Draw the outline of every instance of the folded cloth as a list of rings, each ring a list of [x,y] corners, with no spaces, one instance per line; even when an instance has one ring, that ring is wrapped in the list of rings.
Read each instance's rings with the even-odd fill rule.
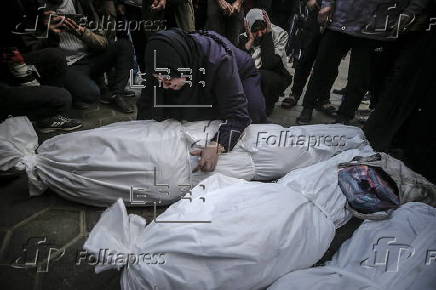
[[[353,208],[364,213],[374,213],[380,211],[387,210],[399,207],[400,203],[398,193],[398,189],[393,181],[389,179],[388,175],[379,168],[362,165],[356,165],[339,170],[339,184],[343,193],[346,195],[349,203]]]

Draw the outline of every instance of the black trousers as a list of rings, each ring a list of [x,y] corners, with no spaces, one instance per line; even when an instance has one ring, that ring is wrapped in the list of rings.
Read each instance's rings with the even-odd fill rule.
[[[302,55],[300,60],[296,64],[295,69],[294,82],[292,88],[292,94],[297,100],[301,97],[303,90],[306,85],[308,79],[312,70],[313,65],[317,56],[319,46],[322,38],[322,34],[320,32],[320,26],[317,19],[317,14],[313,14],[315,15],[310,15],[310,18],[304,27],[301,35],[302,39]],[[329,94],[326,96],[319,96],[325,99],[329,100]]]
[[[436,59],[433,55],[436,42],[432,39],[436,34],[428,32],[413,32],[401,37],[386,50],[384,56],[391,64],[386,67],[378,67],[385,72],[386,76],[381,91],[377,93],[379,99],[370,117],[364,127],[365,134],[368,139],[375,150],[380,151],[385,151],[389,149],[394,142],[396,136],[410,143],[415,142],[417,148],[423,142],[423,147],[428,146],[424,141],[409,140],[402,135],[398,135],[400,129],[422,100],[431,92],[434,100],[434,87],[431,89],[427,89],[434,81],[434,61]],[[429,129],[428,125],[433,125],[429,121],[428,124],[422,123],[424,131]],[[425,110],[433,110],[433,108],[422,108]],[[415,130],[421,130],[421,128],[416,127]]]
[[[48,48],[29,52],[23,55],[25,60],[26,64],[34,65],[37,69],[40,76],[40,83],[47,86],[64,87],[65,80],[67,67],[66,60],[64,53],[60,49],[56,48]]]
[[[349,68],[347,90],[347,94],[342,102],[338,112],[338,116],[348,119],[352,119],[369,85],[369,79],[371,67],[371,52],[376,48],[379,43],[378,41],[353,36],[339,32],[327,30],[322,38],[313,70],[303,102],[303,107],[312,109],[316,106],[319,96],[324,96],[329,95],[333,84],[338,74],[338,68],[342,58],[349,49],[351,49],[351,56]]]
[[[132,39],[134,50],[136,61],[142,73],[145,71],[145,65],[144,61],[145,57],[144,58],[146,43],[146,39],[145,28],[138,25],[139,26],[135,29],[130,30],[130,34]],[[125,5],[126,9],[126,15],[127,21],[136,22],[134,21],[140,22],[143,18],[143,13],[141,8],[135,6],[129,5]]]
[[[240,13],[229,16],[224,15],[222,11],[215,0],[208,0],[208,7],[207,22],[206,27],[208,30],[212,30],[224,36],[232,42],[236,47],[239,40],[239,36],[243,31],[243,22],[244,17],[242,9],[241,9]]]
[[[129,80],[130,71],[133,67],[133,47],[130,41],[126,39],[121,39],[111,44],[105,49],[98,53],[88,56],[72,65],[67,68],[65,86],[73,97],[73,101],[78,100],[89,103],[95,102],[100,95],[100,89],[95,81],[104,73],[113,69],[113,73],[109,81],[109,89],[114,94],[122,94]]]
[[[270,70],[260,69],[262,90],[263,94],[265,97],[266,112],[267,116],[271,115],[275,104],[283,93],[285,89],[290,85],[290,79],[283,76],[275,72]]]
[[[71,94],[66,89],[48,86],[32,87],[13,87],[2,85],[0,83],[0,121],[11,115],[14,116],[26,116],[33,120],[38,120],[64,113],[71,107]]]

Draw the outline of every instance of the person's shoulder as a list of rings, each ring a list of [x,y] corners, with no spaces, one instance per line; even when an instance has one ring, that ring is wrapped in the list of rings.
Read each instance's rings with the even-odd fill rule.
[[[273,32],[280,34],[285,33],[287,33],[283,28],[277,25],[271,24],[271,28]]]
[[[272,31],[273,39],[278,39],[287,40],[289,36],[287,32],[282,28],[276,25],[272,24]]]
[[[215,64],[229,58],[232,54],[230,47],[231,43],[223,37],[217,33],[213,31],[199,31],[192,34],[195,39],[202,49],[204,54],[208,56],[209,62]]]

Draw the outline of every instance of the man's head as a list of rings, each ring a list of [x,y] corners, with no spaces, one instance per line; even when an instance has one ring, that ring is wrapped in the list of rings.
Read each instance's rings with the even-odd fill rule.
[[[251,27],[251,31],[256,37],[257,38],[261,37],[265,34],[267,33],[267,25],[265,21],[263,20],[256,20],[252,26]]]
[[[266,30],[267,26],[265,21],[263,20],[256,20],[251,27],[251,32],[254,33],[258,32],[259,31]]]
[[[257,38],[261,37],[265,34],[267,33],[267,27],[268,25],[265,18],[266,12],[260,9],[251,9],[247,14],[245,18],[248,27],[253,35]]]

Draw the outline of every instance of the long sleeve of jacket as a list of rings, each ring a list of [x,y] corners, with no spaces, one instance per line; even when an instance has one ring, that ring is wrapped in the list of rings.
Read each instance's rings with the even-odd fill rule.
[[[216,97],[220,116],[224,121],[214,139],[216,141],[224,147],[226,151],[231,151],[238,141],[245,128],[249,125],[251,121],[248,112],[248,104],[239,75],[237,70],[237,66],[233,57],[229,56],[222,61],[217,70],[215,82],[213,86],[213,90]]]
[[[272,70],[278,66],[279,66],[281,62],[281,58],[276,54],[275,55],[275,50],[274,43],[272,37],[272,32],[266,33],[263,37],[261,44],[261,53],[262,67],[263,69]]]
[[[104,34],[103,33],[99,34],[92,31],[86,28],[80,38],[89,49],[94,50],[103,49],[107,47],[108,45],[108,40]]]

